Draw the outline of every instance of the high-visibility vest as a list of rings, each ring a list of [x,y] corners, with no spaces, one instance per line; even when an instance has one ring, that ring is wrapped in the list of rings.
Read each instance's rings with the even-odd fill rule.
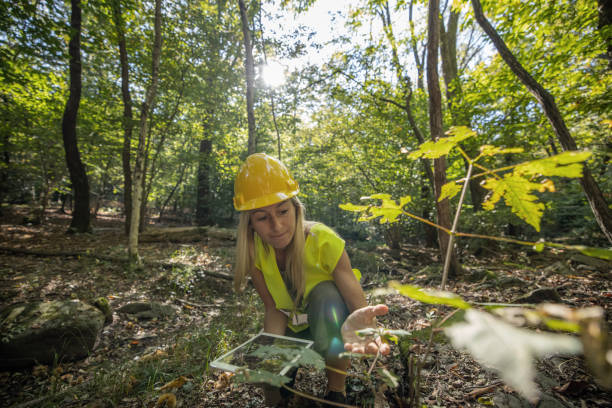
[[[305,289],[303,299],[307,299],[310,292],[318,283],[325,281],[333,281],[333,272],[344,250],[345,242],[330,228],[320,223],[316,223],[311,228],[305,240],[304,257]],[[255,266],[262,272],[267,287],[275,302],[277,309],[286,312],[292,312],[294,305],[291,297],[284,282],[276,262],[276,257],[273,247],[263,242],[256,232],[255,234]],[[293,325],[290,318],[289,326],[295,333],[307,328],[308,324]],[[356,277],[360,281],[361,275],[357,269],[352,269]],[[306,305],[302,304],[296,312],[303,313]]]

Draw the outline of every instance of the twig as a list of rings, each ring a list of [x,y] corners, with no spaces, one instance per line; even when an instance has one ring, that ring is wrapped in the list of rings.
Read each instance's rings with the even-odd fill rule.
[[[484,394],[488,393],[492,391],[497,387],[503,383],[500,381],[498,381],[486,387],[480,388],[478,388],[472,391],[466,395],[466,399],[474,399]]]
[[[175,300],[183,304],[194,307],[203,308],[214,307],[218,308],[222,306],[221,305],[213,304],[200,304],[181,299],[177,298]]]
[[[379,350],[378,348],[377,353],[368,371],[367,375],[370,376],[372,371],[375,366],[378,359],[381,354],[380,352],[380,348]]]

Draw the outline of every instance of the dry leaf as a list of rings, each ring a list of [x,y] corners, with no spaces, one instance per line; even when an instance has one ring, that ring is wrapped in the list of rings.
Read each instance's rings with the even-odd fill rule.
[[[135,376],[131,375],[126,386],[127,392],[131,392],[135,385],[137,385],[139,381],[137,379]]]
[[[186,377],[182,376],[181,376],[166,384],[158,390],[162,391],[174,388],[179,388],[181,387],[188,381]]]
[[[139,361],[144,362],[164,357],[168,357],[168,353],[160,349],[157,349],[157,350],[151,353],[143,355]]]
[[[214,384],[214,389],[219,390],[224,389],[229,387],[231,383],[231,379],[234,374],[230,372],[225,372],[223,373],[222,373]]]
[[[165,407],[168,408],[175,408],[177,404],[177,400],[175,395],[171,393],[165,393],[160,396],[155,406],[157,408]]]
[[[71,382],[73,378],[73,375],[69,373],[67,374],[66,374],[60,377],[63,380],[67,382]]]
[[[35,377],[46,377],[48,374],[48,369],[49,367],[45,365],[38,365],[33,367],[32,374]]]

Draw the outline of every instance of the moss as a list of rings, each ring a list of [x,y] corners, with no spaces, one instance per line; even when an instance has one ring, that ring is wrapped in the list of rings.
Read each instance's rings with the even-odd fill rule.
[[[92,304],[94,306],[98,309],[104,314],[105,318],[104,324],[105,326],[111,323],[112,323],[113,319],[112,308],[111,310],[110,304],[107,298],[103,297],[99,297],[93,301]]]

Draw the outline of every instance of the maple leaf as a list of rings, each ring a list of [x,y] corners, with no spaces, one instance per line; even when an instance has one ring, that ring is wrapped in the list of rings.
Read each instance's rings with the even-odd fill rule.
[[[514,388],[532,402],[538,399],[539,392],[533,380],[535,375],[534,364],[534,359],[555,354],[577,354],[582,352],[582,344],[577,338],[566,335],[542,333],[537,333],[514,327],[484,312],[468,309],[465,315],[465,322],[455,324],[445,329],[446,334],[456,348],[465,349],[478,361],[483,365],[499,372],[504,381]]]
[[[543,203],[537,202],[537,197],[531,193],[534,191],[539,191],[541,184],[532,182],[525,178],[514,173],[508,173],[502,179],[494,178],[490,178],[485,181],[483,187],[492,191],[491,195],[483,204],[483,208],[490,211],[498,201],[503,197],[506,203],[516,215],[532,226],[538,231],[540,231],[540,221],[545,207]]]

